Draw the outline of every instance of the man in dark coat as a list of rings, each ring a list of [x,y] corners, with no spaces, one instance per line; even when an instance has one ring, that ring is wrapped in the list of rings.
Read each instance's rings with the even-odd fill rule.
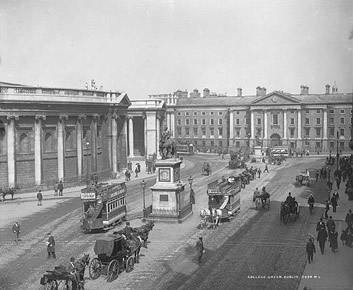
[[[199,237],[199,239],[196,244],[196,249],[198,257],[198,263],[201,264],[202,254],[203,256],[204,251],[204,247],[202,237]]]
[[[351,228],[352,228],[353,221],[353,217],[352,210],[350,209],[345,218],[345,222],[346,222],[348,227]]]
[[[335,231],[331,231],[329,234],[329,239],[330,243],[329,246],[330,246],[332,251],[335,253],[338,247],[338,233]]]
[[[315,245],[314,244],[312,239],[310,238],[309,238],[307,243],[306,245],[306,249],[308,260],[309,263],[313,262],[313,254],[316,253]]]
[[[334,193],[331,198],[331,204],[333,208],[333,212],[336,212],[336,209],[338,204],[336,194]]]
[[[40,206],[42,205],[42,201],[43,197],[40,189],[37,194],[37,201],[38,199],[37,205]]]
[[[322,254],[324,254],[325,243],[327,239],[327,233],[326,229],[320,229],[318,233],[317,240],[319,243],[320,249]]]
[[[334,233],[336,228],[336,226],[334,220],[333,221],[332,216],[330,216],[329,219],[326,224],[329,237],[330,240],[330,237],[331,233]]]
[[[325,223],[324,223],[322,218],[320,218],[320,220],[317,224],[316,231],[319,231],[321,229],[325,229],[326,227],[325,228]]]
[[[20,226],[18,223],[19,222],[15,222],[13,226],[12,227],[12,232],[14,233],[16,242],[18,243],[19,240]]]
[[[55,242],[54,237],[50,234],[52,233],[48,233],[48,240],[46,244],[47,244],[48,259],[49,258],[50,258],[52,254],[53,259],[54,258],[56,258],[55,249]]]
[[[269,173],[268,166],[269,165],[265,164],[265,168],[263,172],[267,171],[265,172]]]
[[[61,179],[58,185],[59,195],[59,196],[63,196],[63,191],[64,187]]]

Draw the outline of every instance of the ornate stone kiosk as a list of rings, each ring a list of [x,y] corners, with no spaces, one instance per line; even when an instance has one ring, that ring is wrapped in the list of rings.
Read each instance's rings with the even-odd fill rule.
[[[185,191],[185,183],[180,180],[180,173],[182,161],[178,158],[174,158],[174,142],[171,140],[166,127],[160,142],[160,152],[163,159],[156,161],[155,165],[156,167],[156,184],[151,187],[152,193],[152,211],[147,220],[161,221],[162,222],[181,223],[192,214],[192,206],[189,193]],[[170,148],[163,146],[167,143],[170,144]],[[168,155],[172,155],[171,159]]]

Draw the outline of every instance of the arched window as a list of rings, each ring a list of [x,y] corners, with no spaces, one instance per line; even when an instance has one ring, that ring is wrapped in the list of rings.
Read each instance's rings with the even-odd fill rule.
[[[20,133],[19,142],[19,153],[29,153],[30,148],[29,143],[29,139],[28,134],[24,133],[22,133],[21,135]]]
[[[50,152],[54,151],[54,145],[52,133],[49,132],[45,134],[44,151],[45,152]]]

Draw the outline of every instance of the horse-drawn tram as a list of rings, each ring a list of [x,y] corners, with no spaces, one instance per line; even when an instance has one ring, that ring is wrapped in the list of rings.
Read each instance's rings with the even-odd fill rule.
[[[240,208],[240,201],[241,181],[240,177],[230,176],[229,178],[222,178],[221,182],[218,179],[212,182],[207,185],[207,192],[209,199],[209,207],[216,210],[217,214],[220,218],[228,218],[236,213]]]
[[[120,223],[125,218],[127,213],[126,204],[126,186],[124,182],[108,185],[110,184],[100,184],[91,187],[85,188],[81,190],[81,198],[84,216],[82,220],[82,229],[87,233],[97,230],[102,230],[113,226]]]

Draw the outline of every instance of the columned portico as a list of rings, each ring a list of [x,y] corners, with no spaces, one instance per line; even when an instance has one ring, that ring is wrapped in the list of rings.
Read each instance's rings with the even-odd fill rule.
[[[58,159],[57,157],[58,163],[58,178],[59,180],[63,180],[64,176],[64,126],[65,126],[63,121],[68,119],[68,116],[66,115],[60,115],[59,118],[57,126],[57,149]]]
[[[112,114],[112,153],[112,171],[115,173],[117,173],[117,120],[118,116],[115,112],[114,114]]]
[[[46,116],[42,115],[36,115],[35,117],[34,130],[34,149],[35,169],[35,184],[39,186],[42,182],[42,142],[41,138],[42,132],[42,120],[46,120]]]
[[[127,117],[129,118],[129,157],[134,157],[134,134],[133,121],[133,117],[131,116]]]
[[[6,119],[10,121],[9,122],[7,126],[7,158],[8,178],[8,186],[12,187],[15,186],[16,182],[15,177],[16,176],[15,169],[15,139],[15,120],[19,120],[19,116],[12,115],[8,115]]]
[[[283,109],[283,138],[287,144],[287,109]]]

